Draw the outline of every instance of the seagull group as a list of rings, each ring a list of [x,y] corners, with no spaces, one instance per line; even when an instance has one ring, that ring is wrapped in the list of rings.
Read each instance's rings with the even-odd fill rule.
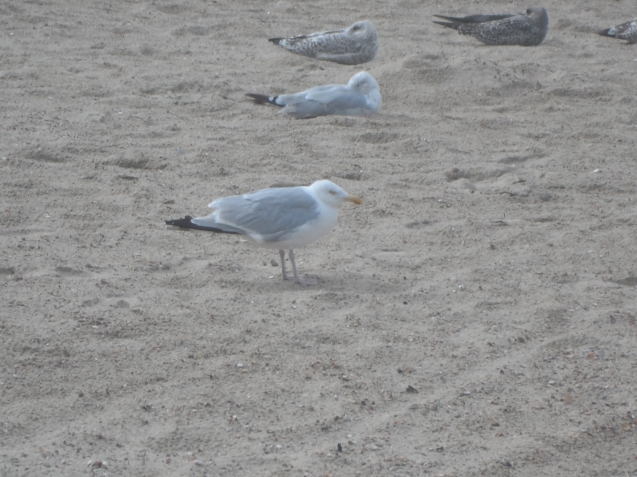
[[[210,215],[194,218],[190,216],[175,220],[167,220],[166,224],[182,228],[237,235],[258,246],[279,250],[283,280],[292,280],[304,285],[315,285],[316,279],[299,275],[293,249],[315,242],[330,232],[336,225],[340,206],[345,201],[360,205],[363,200],[328,180],[320,180],[309,186],[268,188],[241,195],[218,198],[208,205],[214,210]],[[336,84],[317,86],[298,93],[273,96],[251,93],[246,94],[257,104],[270,104],[281,108],[281,113],[297,119],[306,119],[332,115],[365,116],[381,112],[382,100],[378,83],[369,73],[362,71],[355,74],[346,85]],[[540,45],[546,38],[549,22],[547,11],[542,7],[530,7],[523,12],[515,14],[479,14],[460,17],[439,15],[434,23],[457,30],[460,34],[472,36],[486,45],[515,45],[527,47]],[[357,65],[374,60],[378,49],[378,34],[370,20],[363,20],[343,29],[326,31],[291,37],[270,38],[269,41],[295,54],[345,65]],[[637,43],[637,19],[600,31],[599,35],[626,40],[630,44]],[[293,276],[288,275],[285,264],[285,250],[288,250]]]

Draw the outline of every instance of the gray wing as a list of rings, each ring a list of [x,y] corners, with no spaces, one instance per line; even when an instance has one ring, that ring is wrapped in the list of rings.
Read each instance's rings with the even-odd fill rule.
[[[309,95],[318,94],[327,91],[335,90],[339,88],[346,88],[346,85],[321,85],[302,92],[293,94],[288,94],[280,95],[276,97],[275,103],[280,106],[288,106],[303,102],[307,100]]]
[[[363,94],[354,90],[346,85],[326,85],[313,88],[303,92],[292,95],[281,95],[276,99],[277,103],[286,105],[284,112],[293,116],[299,119],[307,119],[321,116],[334,115],[361,114],[360,112],[368,109],[367,100]]]
[[[294,94],[283,94],[277,97],[275,101],[278,105],[285,106],[284,112],[293,116],[298,119],[306,119],[333,114],[339,114],[339,104],[345,107],[349,104],[347,96],[352,93],[352,89],[346,85],[338,84],[331,84],[329,85],[319,86]]]
[[[311,91],[319,91],[324,89],[328,89],[333,85],[327,85],[325,86],[320,86],[304,92],[286,95],[281,95],[275,99],[277,104],[285,106],[282,112],[286,114],[289,114],[298,119],[309,119],[330,114],[326,105],[316,100],[308,99],[308,93]]]
[[[469,23],[461,25],[458,29],[460,33],[469,35],[474,37],[486,44],[493,45],[515,45],[530,46],[539,44],[544,38],[546,32],[528,20],[527,16],[521,15],[516,15],[501,20],[483,23]]]
[[[319,102],[332,112],[329,114],[338,114],[339,111],[345,111],[357,109],[363,109],[367,107],[367,99],[364,94],[349,87],[340,85],[336,88],[328,89],[317,91],[312,91],[307,94],[307,99]]]
[[[209,205],[217,210],[210,217],[215,216],[216,221],[241,230],[247,235],[264,242],[274,242],[285,239],[286,235],[292,232],[299,227],[316,218],[319,214],[317,202],[302,187],[284,188],[265,189],[241,196],[234,196],[218,199]]]

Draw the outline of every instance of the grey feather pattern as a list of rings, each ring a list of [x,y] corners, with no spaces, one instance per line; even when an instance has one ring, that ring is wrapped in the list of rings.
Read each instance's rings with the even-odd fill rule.
[[[285,239],[285,235],[290,233],[318,217],[319,212],[317,202],[300,187],[289,188],[265,189],[241,196],[232,196],[218,199],[209,205],[217,210],[217,221],[241,230],[247,235],[260,235],[265,242],[273,242]]]
[[[361,64],[373,60],[378,48],[378,41],[376,29],[370,21],[364,20],[355,23],[348,28],[339,30],[332,30],[286,38],[271,38],[269,41],[280,46],[293,53],[307,57],[349,65]]]
[[[599,32],[600,35],[605,36],[611,37],[628,41],[628,44],[633,44],[637,43],[637,19],[635,19],[607,29]]]
[[[537,46],[545,39],[548,29],[548,16],[546,10],[540,7],[531,7],[521,14],[474,15],[463,17],[451,17],[436,15],[436,16],[450,21],[447,22],[433,22],[443,26],[456,29],[459,33],[472,36],[484,43],[490,45],[506,45]]]

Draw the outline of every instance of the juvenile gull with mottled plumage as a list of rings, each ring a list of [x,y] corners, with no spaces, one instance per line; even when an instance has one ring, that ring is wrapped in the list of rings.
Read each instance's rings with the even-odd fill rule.
[[[293,116],[297,119],[305,119],[331,115],[362,116],[378,113],[383,105],[377,81],[369,74],[363,71],[358,73],[351,78],[347,85],[328,85],[318,86],[299,93],[282,95],[270,97],[260,94],[246,93],[256,104],[271,104],[282,108],[281,113]]]
[[[271,38],[269,41],[280,46],[293,53],[317,59],[335,62],[340,64],[351,65],[361,64],[373,60],[378,49],[378,39],[375,27],[369,20],[356,22],[348,28],[344,29],[327,31],[287,38]]]
[[[637,43],[637,19],[635,19],[607,29],[606,29],[598,33],[598,35],[611,37],[619,39],[627,40],[629,44],[633,44]]]
[[[542,43],[546,36],[549,22],[548,15],[545,9],[541,7],[530,7],[525,12],[517,14],[494,14],[474,15],[463,17],[453,17],[438,15],[433,15],[449,21],[445,22],[434,21],[434,23],[457,30],[460,34],[469,35],[488,45],[507,45],[536,46]]]
[[[190,216],[180,219],[166,221],[166,224],[183,228],[238,235],[257,245],[265,248],[278,249],[281,259],[283,280],[293,280],[287,274],[285,264],[285,249],[288,249],[288,254],[292,267],[295,281],[305,285],[312,285],[318,283],[315,279],[298,276],[293,249],[313,243],[330,232],[337,223],[340,205],[346,200],[358,205],[363,201],[358,197],[347,193],[339,186],[328,180],[320,180],[309,186],[274,188],[263,189],[239,196],[221,197],[208,205],[215,211],[206,217],[194,218]]]

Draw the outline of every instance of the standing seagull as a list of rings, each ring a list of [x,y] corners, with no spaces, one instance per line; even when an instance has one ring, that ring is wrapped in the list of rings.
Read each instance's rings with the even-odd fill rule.
[[[455,29],[461,34],[473,36],[483,43],[490,45],[506,45],[537,46],[545,39],[548,29],[549,20],[546,10],[541,7],[530,7],[525,12],[517,14],[498,14],[474,15],[463,17],[451,17],[439,15],[433,15],[449,21],[447,22],[434,21],[434,23]]]
[[[629,44],[633,44],[637,43],[637,19],[635,19],[610,28],[609,28],[598,33],[599,35],[611,37],[619,39],[627,40]]]
[[[347,85],[328,85],[318,86],[296,94],[287,94],[270,97],[260,94],[247,93],[246,95],[253,99],[256,104],[271,104],[283,108],[280,113],[290,115],[298,119],[305,119],[331,115],[342,115],[357,116],[374,114],[380,112],[382,101],[378,84],[374,78],[366,72],[362,71],[353,76]]]
[[[241,235],[254,244],[265,248],[278,249],[281,259],[283,280],[291,280],[286,271],[285,262],[285,249],[287,249],[296,282],[306,285],[314,285],[318,283],[315,279],[298,276],[293,249],[313,243],[330,232],[337,223],[340,205],[346,200],[358,205],[363,201],[358,197],[347,193],[342,188],[328,180],[320,180],[308,186],[263,189],[243,195],[219,198],[208,205],[216,211],[207,216],[196,218],[187,215],[184,219],[168,220],[166,224],[182,228]]]
[[[325,60],[347,65],[353,65],[365,63],[374,59],[378,48],[378,41],[376,29],[369,20],[357,22],[345,29],[320,32],[288,38],[271,38],[269,41],[282,47],[293,53],[321,60]]]

